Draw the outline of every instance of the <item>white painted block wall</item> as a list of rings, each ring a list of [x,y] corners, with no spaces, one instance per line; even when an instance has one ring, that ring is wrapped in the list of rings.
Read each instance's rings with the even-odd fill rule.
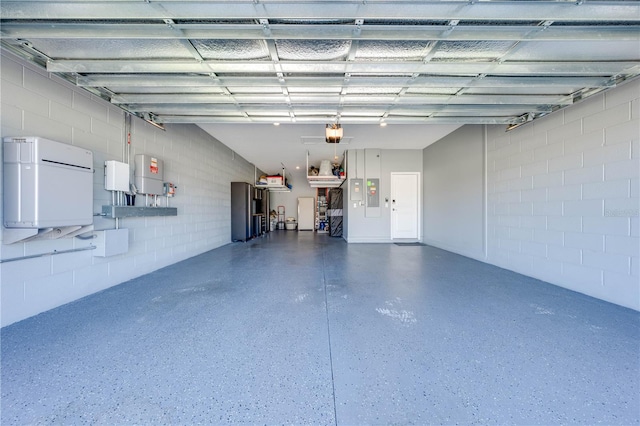
[[[464,126],[424,150],[424,240],[429,244],[640,311],[640,78],[509,132],[502,126]]]
[[[230,242],[230,181],[253,182],[255,167],[194,125],[169,125],[162,131],[137,118],[132,118],[131,141],[131,158],[138,153],[151,154],[164,160],[165,170],[164,180],[173,182],[178,186],[176,198],[171,199],[171,206],[178,208],[178,216],[131,218],[121,220],[120,227],[129,229],[130,248],[127,254],[104,258],[94,257],[90,250],[23,260],[4,262],[9,259],[38,254],[87,247],[92,242],[75,238],[0,245],[0,271],[1,325],[4,326],[223,245]],[[126,140],[123,110],[8,54],[3,54],[1,59],[1,121],[0,136],[39,136],[89,149],[94,153],[94,213],[101,213],[101,206],[111,202],[111,194],[103,189],[103,168],[105,159],[122,161]],[[96,229],[114,229],[115,220],[96,217],[94,223]],[[144,205],[144,197],[138,196],[137,205]]]
[[[487,179],[488,221],[487,262],[634,309],[640,309],[640,191],[639,185],[640,161],[640,80],[636,80],[506,133],[502,127],[495,126],[488,128],[487,147]]]

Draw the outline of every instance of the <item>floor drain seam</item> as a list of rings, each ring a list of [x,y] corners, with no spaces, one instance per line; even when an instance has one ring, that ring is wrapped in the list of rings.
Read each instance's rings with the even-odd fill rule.
[[[336,426],[338,425],[337,412],[336,397],[335,386],[334,373],[332,351],[331,334],[329,318],[328,300],[327,283],[326,271],[325,250],[326,246],[322,246],[322,251],[323,281],[325,301],[325,308],[327,331],[329,356],[331,376],[332,391],[334,414],[334,421]]]

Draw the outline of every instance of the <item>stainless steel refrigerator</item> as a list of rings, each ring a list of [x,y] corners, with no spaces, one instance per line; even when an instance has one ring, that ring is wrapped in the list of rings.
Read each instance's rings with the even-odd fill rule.
[[[252,214],[253,188],[250,184],[243,182],[231,182],[231,241],[246,241],[252,238]]]

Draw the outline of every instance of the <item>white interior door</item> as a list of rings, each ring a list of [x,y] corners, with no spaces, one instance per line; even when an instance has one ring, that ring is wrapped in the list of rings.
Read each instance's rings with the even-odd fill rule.
[[[420,173],[391,173],[391,239],[419,239],[419,203]]]

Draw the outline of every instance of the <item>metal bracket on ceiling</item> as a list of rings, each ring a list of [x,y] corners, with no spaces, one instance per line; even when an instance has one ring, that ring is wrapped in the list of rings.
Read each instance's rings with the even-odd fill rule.
[[[446,37],[450,35],[458,24],[459,24],[460,20],[455,19],[450,21],[449,22],[447,28],[442,34],[443,37]]]
[[[355,27],[352,34],[353,34],[354,37],[359,37],[361,34],[362,30],[362,26],[364,22],[364,19],[356,19],[355,22]]]
[[[259,23],[261,24],[264,35],[268,37],[271,36],[271,31],[269,21],[268,19],[262,18],[263,19],[259,19]]]
[[[545,20],[547,21],[543,21],[539,26],[541,27],[541,31],[547,30],[554,22],[553,20]]]
[[[140,114],[136,114],[136,115],[144,120],[144,121],[161,130],[166,131],[166,130],[162,124],[157,121],[157,117],[155,114],[151,113],[142,113]]]
[[[15,54],[29,61],[46,68],[46,63],[52,62],[52,58],[36,49],[28,40],[21,39],[11,40],[4,40],[3,38],[2,45]]]
[[[532,121],[537,118],[535,113],[531,112],[528,112],[516,118],[516,122],[511,124],[507,126],[506,132],[513,130],[527,123]]]

